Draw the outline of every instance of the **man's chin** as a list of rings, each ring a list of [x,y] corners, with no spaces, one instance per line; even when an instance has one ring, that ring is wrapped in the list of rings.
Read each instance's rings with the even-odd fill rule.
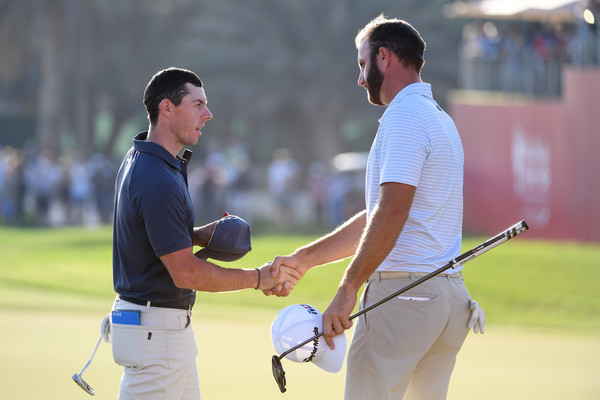
[[[195,135],[189,140],[194,143],[189,145],[195,145],[197,144],[199,140],[202,135],[203,134],[199,131],[196,131],[196,135]]]
[[[371,104],[379,106],[383,106],[384,105],[378,96],[372,96],[369,92],[368,99],[368,100]]]
[[[198,144],[200,135],[192,139],[190,139],[183,145],[186,146],[196,146]]]

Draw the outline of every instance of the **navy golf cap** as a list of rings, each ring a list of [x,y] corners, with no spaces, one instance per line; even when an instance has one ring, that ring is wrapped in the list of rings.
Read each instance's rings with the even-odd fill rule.
[[[195,253],[196,257],[205,260],[209,258],[222,261],[234,261],[241,258],[251,250],[251,234],[250,227],[246,221],[234,215],[227,215],[219,220],[215,227],[213,234],[206,247]]]

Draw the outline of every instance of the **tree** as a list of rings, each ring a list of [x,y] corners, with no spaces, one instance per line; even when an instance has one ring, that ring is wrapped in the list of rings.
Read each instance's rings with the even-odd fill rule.
[[[389,0],[285,0],[171,0],[127,0],[115,2],[87,0],[11,0],[0,3],[0,43],[2,47],[0,88],[9,91],[14,100],[37,110],[37,138],[41,146],[60,151],[66,137],[84,155],[100,150],[111,155],[125,125],[133,119],[143,129],[145,124],[142,91],[152,74],[169,66],[185,67],[198,72],[204,81],[215,118],[207,128],[208,134],[222,138],[240,138],[250,144],[254,160],[266,163],[275,147],[291,147],[301,162],[327,161],[340,151],[367,150],[383,109],[367,105],[365,92],[356,85],[358,71],[353,40],[358,29],[382,11],[389,16],[407,19],[420,30],[428,44],[424,78],[432,83],[438,100],[443,104],[445,94],[456,82],[456,44],[459,39],[459,23],[442,18],[441,6],[445,0],[408,0],[400,2]],[[95,139],[94,121],[100,111],[111,117],[111,130],[108,140],[102,143]]]
[[[75,1],[64,0],[51,2],[40,0],[23,0],[4,3],[0,13],[2,28],[0,35],[0,42],[3,48],[9,48],[8,57],[3,58],[3,70],[11,71],[8,75],[1,78],[21,84],[33,79],[37,84],[35,93],[27,93],[30,97],[25,100],[34,103],[37,110],[37,137],[40,148],[52,150],[55,155],[60,152],[62,132],[71,131],[75,133],[74,137],[77,148],[87,153],[91,148],[88,136],[92,128],[92,108],[89,101],[90,83],[88,77],[92,74],[91,51],[94,46],[92,32],[95,26],[93,0]],[[32,60],[36,61],[37,68],[25,67]]]

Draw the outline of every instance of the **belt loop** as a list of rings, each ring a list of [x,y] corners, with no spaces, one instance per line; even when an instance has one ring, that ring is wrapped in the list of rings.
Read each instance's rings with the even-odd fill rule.
[[[151,306],[151,301],[147,301],[146,305],[146,309],[149,310]]]
[[[414,281],[416,279],[416,275],[415,272],[410,272],[410,277],[411,281]]]
[[[380,271],[376,271],[376,278],[378,283],[382,282],[381,281],[381,273]]]

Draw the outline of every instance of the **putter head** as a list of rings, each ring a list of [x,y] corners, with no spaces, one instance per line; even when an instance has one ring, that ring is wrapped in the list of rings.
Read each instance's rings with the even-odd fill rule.
[[[78,385],[80,387],[90,395],[94,395],[95,393],[92,387],[82,378],[80,374],[75,373],[72,377],[72,378]]]
[[[282,394],[286,391],[285,385],[286,385],[285,371],[284,371],[282,366],[281,361],[277,355],[272,356],[272,370],[274,378],[278,385]]]

